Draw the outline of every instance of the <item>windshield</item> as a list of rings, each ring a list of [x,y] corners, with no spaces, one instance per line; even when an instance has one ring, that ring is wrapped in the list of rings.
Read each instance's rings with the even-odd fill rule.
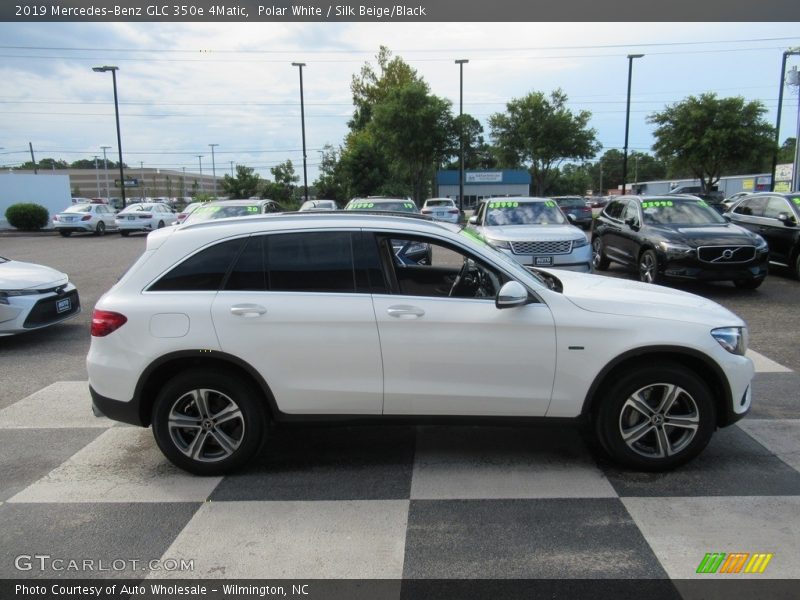
[[[253,215],[261,213],[258,205],[206,205],[196,208],[187,219],[187,221],[195,222],[203,220],[219,219],[231,217],[237,217]]]
[[[564,224],[566,220],[554,200],[531,202],[505,201],[490,201],[487,207],[485,223],[488,226],[519,225],[537,225]]]
[[[415,213],[419,212],[416,206],[413,202],[400,200],[396,201],[378,201],[367,200],[351,202],[347,205],[346,210],[368,210],[391,211]]]
[[[645,200],[641,203],[645,224],[654,225],[693,225],[726,224],[725,220],[703,200],[695,200],[662,199],[658,200]]]
[[[79,213],[91,212],[91,205],[78,205],[72,206],[67,208],[64,212],[72,212]]]
[[[425,204],[426,207],[450,207],[454,206],[454,202],[451,200],[428,200]]]

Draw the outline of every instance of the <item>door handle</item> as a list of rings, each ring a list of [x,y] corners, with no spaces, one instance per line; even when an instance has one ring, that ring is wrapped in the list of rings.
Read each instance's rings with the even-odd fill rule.
[[[425,312],[423,309],[414,306],[404,305],[397,305],[393,306],[390,306],[387,310],[388,315],[396,318],[407,319],[418,318],[424,316]]]
[[[238,305],[230,306],[230,314],[247,318],[252,318],[260,316],[266,313],[267,309],[261,305],[253,304],[242,304]]]

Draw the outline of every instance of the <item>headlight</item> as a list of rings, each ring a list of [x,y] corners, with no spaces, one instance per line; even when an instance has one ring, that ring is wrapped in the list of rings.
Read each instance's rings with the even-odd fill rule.
[[[573,240],[573,248],[577,248],[585,246],[589,244],[588,240],[585,236],[581,236],[580,238]]]
[[[756,246],[756,250],[758,251],[762,251],[768,249],[768,245],[766,241],[763,237],[759,236],[755,236],[757,237]]]
[[[711,334],[718,343],[726,350],[731,353],[739,355],[744,355],[747,348],[747,329],[740,327],[726,327],[711,330]]]
[[[39,294],[40,290],[23,289],[21,290],[4,290],[0,291],[0,304],[8,305],[9,303],[8,297],[13,297]]]
[[[499,249],[504,249],[511,250],[511,245],[509,241],[499,240],[486,237],[486,242],[492,246]]]
[[[679,258],[684,257],[694,252],[694,249],[684,244],[663,241],[659,243],[659,247],[671,258]]]

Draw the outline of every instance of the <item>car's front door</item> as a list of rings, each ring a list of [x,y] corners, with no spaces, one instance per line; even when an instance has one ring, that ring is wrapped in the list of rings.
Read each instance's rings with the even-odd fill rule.
[[[508,277],[460,247],[433,238],[377,234],[389,283],[390,293],[372,295],[380,335],[384,377],[384,415],[513,415],[540,416],[546,413],[552,393],[556,354],[554,321],[548,306],[535,300],[524,306],[506,309],[495,308],[495,294]],[[394,257],[391,248],[407,241],[431,245],[431,264],[404,265]]]
[[[380,414],[382,409],[382,378],[380,348],[371,297],[367,289],[359,289],[353,261],[353,246],[360,233],[345,231],[262,234],[249,238],[212,306],[212,317],[222,350],[242,359],[257,369],[269,386],[281,411],[293,414]]]

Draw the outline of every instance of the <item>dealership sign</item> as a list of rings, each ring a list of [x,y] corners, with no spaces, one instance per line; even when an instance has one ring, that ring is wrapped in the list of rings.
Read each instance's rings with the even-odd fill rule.
[[[466,183],[502,183],[502,172],[469,172],[465,174],[465,179]]]

